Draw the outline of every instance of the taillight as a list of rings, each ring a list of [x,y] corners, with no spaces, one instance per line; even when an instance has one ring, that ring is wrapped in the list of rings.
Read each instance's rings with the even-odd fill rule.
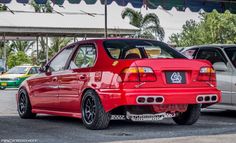
[[[213,83],[215,86],[216,82],[216,75],[215,70],[211,67],[202,67],[200,70],[197,80],[200,81],[207,81]]]
[[[122,80],[122,81],[129,82],[145,82],[156,81],[156,77],[154,71],[153,72],[152,68],[148,67],[128,67],[130,68],[126,68],[122,71],[120,75]]]

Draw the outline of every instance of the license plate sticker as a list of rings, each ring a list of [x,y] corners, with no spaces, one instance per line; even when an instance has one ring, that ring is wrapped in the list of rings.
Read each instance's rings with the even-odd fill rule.
[[[165,72],[166,80],[168,84],[185,84],[186,82],[186,76],[185,72],[181,72],[175,71],[177,72]]]

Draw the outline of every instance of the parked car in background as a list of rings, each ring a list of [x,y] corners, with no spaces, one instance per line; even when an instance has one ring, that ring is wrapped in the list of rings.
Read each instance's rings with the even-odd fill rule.
[[[0,89],[11,88],[18,88],[21,83],[27,78],[31,76],[39,73],[39,67],[35,66],[18,66],[14,67],[5,73],[1,75],[0,76]]]
[[[41,69],[41,73],[24,81],[20,87],[16,98],[19,116],[22,118],[33,118],[38,114],[42,113],[81,118],[85,126],[90,129],[102,129],[107,128],[111,119],[125,119],[134,121],[151,120],[161,120],[165,118],[172,118],[177,124],[186,125],[192,125],[198,120],[200,113],[201,103],[206,107],[221,101],[221,92],[215,87],[215,73],[212,66],[208,61],[198,60],[190,60],[164,43],[151,40],[127,39],[100,39],[98,40],[87,40],[75,43],[64,48]]]
[[[189,58],[194,59],[204,59],[210,61],[213,65],[214,69],[216,70],[217,84],[218,88],[223,91],[222,92],[222,102],[219,104],[214,105],[216,106],[211,106],[213,107],[231,110],[236,110],[236,45],[203,45],[199,46],[195,46],[186,48],[181,52]]]

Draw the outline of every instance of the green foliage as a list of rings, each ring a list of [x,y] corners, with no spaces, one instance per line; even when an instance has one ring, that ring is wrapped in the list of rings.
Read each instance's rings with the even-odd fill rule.
[[[34,8],[35,12],[44,13],[52,13],[53,11],[53,7],[51,6],[51,2],[48,0],[47,0],[46,4],[38,4],[33,0],[31,0],[30,5]]]
[[[204,13],[200,14],[201,16],[201,20],[198,24],[197,22],[193,20],[189,20],[183,25],[183,29],[181,33],[179,33],[171,35],[170,40],[173,43],[175,43],[180,47],[207,44],[227,44],[236,43],[236,15],[232,14],[228,11],[222,14],[221,14],[216,11],[214,11],[210,13]]]
[[[72,41],[72,38],[64,37],[53,37],[55,38],[51,38],[51,46],[49,48],[49,58],[53,57],[55,54],[67,45]]]
[[[31,63],[31,59],[27,56],[29,55],[27,55],[22,51],[18,51],[20,52],[14,53],[12,51],[8,57],[7,64],[9,69],[15,66],[21,65],[24,64],[29,64]]]
[[[130,24],[140,29],[139,33],[137,33],[137,36],[142,38],[155,39],[159,38],[159,40],[163,40],[165,35],[164,29],[160,26],[160,22],[158,16],[154,13],[150,13],[143,16],[141,13],[141,12],[133,10],[134,9],[126,8],[122,13],[121,15],[123,19],[126,17],[128,17],[130,20]]]
[[[17,52],[21,51],[26,53],[30,50],[32,49],[32,45],[35,43],[31,41],[12,41],[10,44],[10,49],[13,49],[11,50]]]
[[[4,5],[0,4],[0,11],[6,11],[7,9],[8,8]]]

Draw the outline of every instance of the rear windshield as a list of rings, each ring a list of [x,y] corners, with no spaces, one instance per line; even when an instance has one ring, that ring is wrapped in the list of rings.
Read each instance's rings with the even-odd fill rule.
[[[231,61],[235,68],[236,68],[236,47],[233,47],[229,48],[225,48],[225,51],[228,57]]]
[[[142,59],[146,58],[150,59],[169,58],[187,58],[175,50],[171,48],[167,45],[161,42],[148,40],[133,40],[129,39],[131,40],[110,40],[104,41],[104,45],[105,49],[110,57],[114,59]]]

